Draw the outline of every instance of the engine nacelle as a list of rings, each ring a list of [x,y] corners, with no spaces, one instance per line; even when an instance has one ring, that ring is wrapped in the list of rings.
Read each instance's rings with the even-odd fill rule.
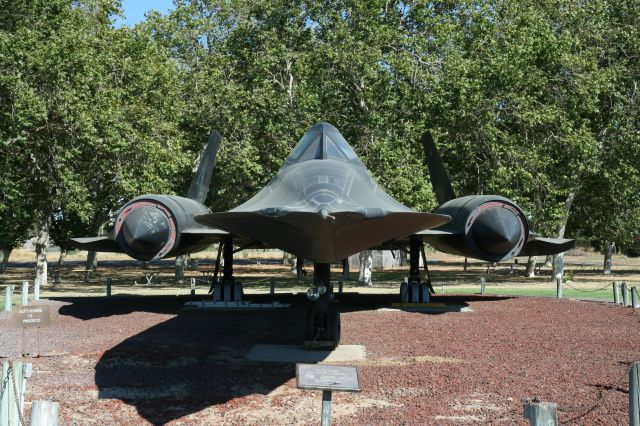
[[[138,260],[147,261],[162,258],[176,256],[203,248],[211,242],[209,238],[192,234],[183,235],[182,231],[189,228],[201,228],[202,226],[194,221],[194,216],[211,213],[205,206],[191,199],[175,196],[150,194],[137,197],[126,204],[117,215],[114,228],[115,240],[120,248],[128,255]]]
[[[439,229],[454,233],[450,238],[443,238],[434,245],[443,251],[492,262],[504,261],[518,255],[527,241],[529,233],[528,221],[520,208],[512,201],[504,197],[489,195],[477,195],[458,198],[448,201],[436,209],[433,213],[449,214],[453,221]]]

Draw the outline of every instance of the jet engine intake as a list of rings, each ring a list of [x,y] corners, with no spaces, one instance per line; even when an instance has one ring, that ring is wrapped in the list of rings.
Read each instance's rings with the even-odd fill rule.
[[[115,240],[122,250],[130,256],[138,260],[147,261],[179,255],[200,242],[181,238],[181,231],[194,224],[193,215],[210,213],[208,209],[198,202],[183,197],[160,195],[145,195],[136,198],[125,205],[117,215],[114,228]]]
[[[506,201],[490,201],[482,204],[474,209],[468,217],[465,224],[465,244],[468,249],[481,259],[494,262],[507,260],[517,255],[522,249],[528,237],[528,225],[525,217],[521,210],[514,204]]]
[[[454,237],[450,238],[444,237],[440,243],[444,251],[457,253],[464,256],[481,259],[490,262],[498,262],[507,260],[519,254],[527,241],[529,233],[529,227],[527,219],[521,209],[512,201],[503,197],[478,195],[458,198],[448,201],[433,212],[452,216],[452,222],[442,227],[443,230],[451,232]],[[436,247],[440,244],[435,242]]]

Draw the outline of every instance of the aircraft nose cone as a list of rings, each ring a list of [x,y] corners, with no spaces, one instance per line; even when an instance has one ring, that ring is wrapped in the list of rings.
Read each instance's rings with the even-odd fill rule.
[[[471,230],[475,243],[483,252],[498,256],[503,256],[510,252],[516,245],[521,237],[521,224],[519,218],[512,212],[503,208],[491,208],[482,212],[474,222]]]
[[[169,219],[162,211],[154,207],[148,206],[144,206],[135,209],[128,213],[122,224],[121,233],[128,246],[139,255],[140,258],[148,258],[150,261],[165,245],[169,241],[171,230]]]

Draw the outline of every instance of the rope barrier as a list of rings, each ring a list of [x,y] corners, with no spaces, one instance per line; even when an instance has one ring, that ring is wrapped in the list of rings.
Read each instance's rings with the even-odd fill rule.
[[[564,285],[576,291],[585,292],[589,293],[596,292],[603,290],[613,285],[614,284],[608,284],[602,287],[597,289],[593,289],[589,290],[581,289],[576,288],[565,282]]]

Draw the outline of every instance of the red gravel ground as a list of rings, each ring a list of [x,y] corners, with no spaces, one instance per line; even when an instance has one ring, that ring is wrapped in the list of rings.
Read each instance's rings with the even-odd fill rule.
[[[392,296],[345,296],[341,302],[343,344],[365,345],[368,359],[348,364],[361,366],[362,393],[334,393],[333,414],[334,424],[527,424],[522,415],[522,399],[529,398],[558,402],[560,422],[574,424],[626,424],[628,420],[628,369],[631,362],[640,359],[640,312],[603,303],[534,298],[496,298],[473,296],[438,296],[435,301],[467,304],[473,311],[432,314],[375,310],[378,306],[389,303]],[[304,300],[299,296],[289,296],[294,308],[282,311],[180,312],[180,308],[186,299],[174,297],[104,298],[82,298],[48,302],[52,309],[52,326],[42,330],[44,352],[59,355],[28,359],[34,366],[33,378],[28,379],[26,401],[50,399],[61,402],[61,424],[319,424],[321,393],[295,389],[295,365],[251,362],[243,358],[247,350],[258,343],[291,344],[301,343]],[[15,360],[20,352],[21,330],[10,327],[8,314],[0,314],[0,355]],[[35,342],[30,340],[28,351],[35,351]],[[35,332],[28,332],[29,339],[35,339]]]

